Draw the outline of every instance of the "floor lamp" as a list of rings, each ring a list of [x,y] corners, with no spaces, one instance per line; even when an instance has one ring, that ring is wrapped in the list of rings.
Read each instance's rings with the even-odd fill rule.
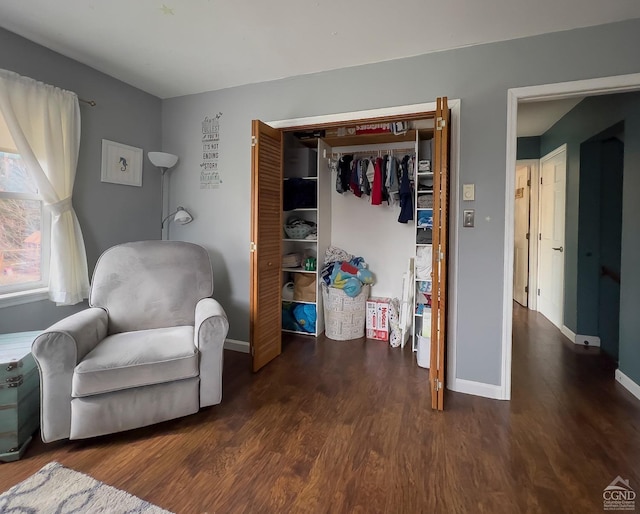
[[[161,222],[161,237],[164,236],[162,232],[164,228],[165,222],[173,216],[173,220],[178,223],[183,224],[190,223],[193,219],[192,215],[182,207],[180,206],[172,213],[165,217],[164,214],[164,184],[166,172],[175,166],[178,160],[178,156],[163,152],[148,152],[148,157],[151,163],[161,171],[161,214],[160,218]]]

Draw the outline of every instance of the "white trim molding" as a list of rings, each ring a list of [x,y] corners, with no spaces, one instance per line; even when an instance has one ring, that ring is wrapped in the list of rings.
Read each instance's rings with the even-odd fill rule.
[[[8,307],[18,305],[49,299],[48,294],[48,287],[41,288],[13,292],[0,295],[0,308]]]
[[[626,389],[638,399],[640,400],[640,385],[635,382],[621,371],[618,368],[615,372],[615,380],[617,381]]]
[[[449,389],[456,392],[500,400],[507,400],[503,396],[502,387],[498,385],[489,384],[473,381],[455,378],[448,383]]]
[[[582,96],[589,96],[636,91],[640,90],[640,73],[550,84],[512,88],[507,90],[507,106],[505,192],[504,259],[502,345],[501,387],[503,399],[510,399],[511,391],[512,344],[513,288],[513,264],[515,172],[517,149],[517,111],[519,102],[544,101]]]
[[[586,346],[601,347],[601,341],[599,336],[594,336],[579,334],[575,334],[574,343],[581,346]]]
[[[561,333],[567,337],[572,343],[576,343],[576,334],[570,329],[565,325],[564,324],[561,328]]]
[[[231,339],[226,339],[224,345],[224,349],[244,353],[250,353],[250,346],[249,342],[242,341]]]

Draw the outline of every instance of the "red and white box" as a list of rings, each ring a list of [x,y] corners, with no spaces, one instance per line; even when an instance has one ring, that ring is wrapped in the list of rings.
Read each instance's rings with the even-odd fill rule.
[[[380,298],[372,297],[367,300],[366,305],[366,337],[372,339],[387,341],[389,340],[389,324],[390,298]]]

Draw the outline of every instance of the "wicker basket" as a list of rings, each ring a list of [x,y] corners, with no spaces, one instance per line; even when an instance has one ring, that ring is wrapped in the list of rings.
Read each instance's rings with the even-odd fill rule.
[[[369,296],[369,285],[364,285],[359,295],[353,298],[348,296],[343,290],[327,286],[323,282],[322,287],[324,310],[325,334],[327,338],[340,341],[360,338],[365,336],[366,301]]]

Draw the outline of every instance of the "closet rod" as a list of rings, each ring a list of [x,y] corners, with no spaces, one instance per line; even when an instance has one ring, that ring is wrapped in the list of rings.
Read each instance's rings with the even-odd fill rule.
[[[402,154],[407,155],[415,155],[415,148],[411,148],[397,149],[390,149],[386,150],[382,149],[378,150],[371,150],[355,151],[335,152],[331,155],[334,157],[340,158],[344,155],[367,157],[377,156],[392,155]]]

